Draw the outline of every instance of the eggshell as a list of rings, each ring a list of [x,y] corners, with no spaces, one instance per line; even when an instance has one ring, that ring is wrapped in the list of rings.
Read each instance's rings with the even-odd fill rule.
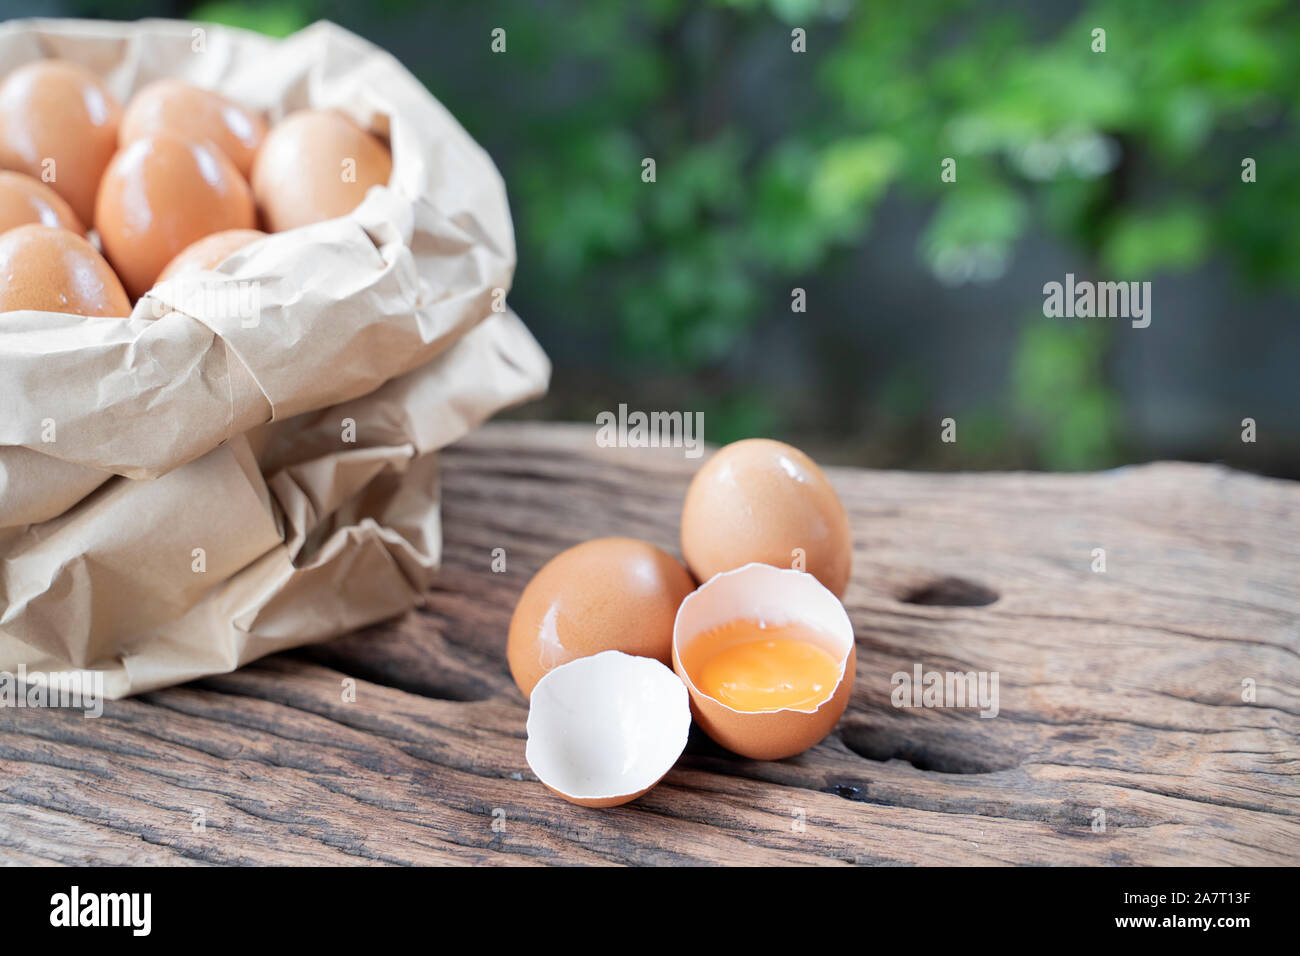
[[[568,801],[588,807],[611,807],[634,800],[649,790],[671,769],[686,745],[691,718],[687,690],[675,674],[659,661],[607,650],[590,657],[579,658],[549,671],[537,684],[531,697],[527,728],[526,761],[542,783]]]
[[[219,94],[172,78],[165,78],[151,83],[141,89],[129,102],[122,116],[118,138],[119,146],[124,147],[137,139],[161,132],[167,132],[185,139],[206,140],[223,152],[246,179],[250,175],[255,155],[266,134],[266,124],[259,115]]]
[[[91,223],[99,182],[116,148],[121,107],[94,74],[78,64],[52,59],[31,63],[11,72],[0,85],[0,167],[16,170],[47,183],[66,200],[82,223]]]
[[[699,582],[753,561],[812,573],[837,596],[842,596],[849,580],[853,555],[847,511],[823,472],[807,455],[790,445],[767,439],[748,439],[725,446],[708,459],[695,476],[688,489],[681,518],[681,550],[688,566]],[[801,549],[805,564],[796,565],[796,549]]]
[[[86,231],[79,218],[66,201],[47,185],[25,174],[9,171],[0,171],[0,233],[23,224],[41,224],[66,229],[84,237]]]
[[[251,182],[267,230],[277,232],[346,215],[357,207],[373,185],[387,185],[392,168],[391,154],[385,145],[342,113],[329,110],[303,110],[292,114],[270,130],[254,163]]]
[[[507,656],[512,675],[526,697],[545,673],[565,662],[610,650],[657,659],[666,665],[670,663],[673,622],[681,601],[695,586],[682,564],[649,543],[631,538],[604,538],[587,541],[560,553],[540,569],[525,588],[514,611],[509,630]]]
[[[176,277],[213,269],[235,252],[260,238],[264,238],[267,234],[255,229],[232,229],[212,234],[194,242],[173,258],[158,276],[157,283]]]
[[[131,304],[118,279],[107,263],[86,239],[66,229],[44,225],[22,225],[0,234],[0,312],[31,310],[94,316],[128,316],[131,312]]]
[[[832,730],[849,703],[856,670],[856,650],[852,625],[841,602],[811,574],[754,563],[715,576],[683,601],[674,625],[673,668],[688,688],[696,721],[713,740],[731,751],[754,759],[779,760],[799,753],[818,743]],[[682,663],[683,653],[693,639],[713,628],[738,619],[762,620],[772,624],[801,623],[815,630],[825,641],[823,648],[842,664],[842,675],[832,695],[812,712],[790,708],[753,714],[736,710],[699,691]]]
[[[107,256],[131,297],[138,298],[150,289],[167,264],[193,242],[211,233],[231,229],[253,229],[256,221],[251,191],[229,159],[212,145],[161,133],[135,140],[115,156],[106,170],[96,205],[95,223]]]

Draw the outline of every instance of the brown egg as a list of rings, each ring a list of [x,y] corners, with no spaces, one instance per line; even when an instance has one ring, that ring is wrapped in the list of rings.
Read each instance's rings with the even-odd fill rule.
[[[147,292],[170,261],[195,241],[217,231],[254,228],[255,212],[249,187],[226,156],[210,144],[182,139],[163,132],[133,141],[115,156],[105,173],[96,205],[95,221],[106,255],[134,299]]]
[[[807,455],[792,446],[768,439],[749,439],[728,445],[716,452],[697,473],[687,491],[681,519],[682,552],[689,568],[701,584],[716,574],[753,562],[806,571],[815,576],[838,597],[843,595],[851,571],[852,543],[845,507],[821,470]]]
[[[128,316],[131,312],[130,301],[113,271],[87,240],[65,229],[43,225],[22,225],[0,235],[0,311],[32,310],[92,316]]]
[[[304,110],[292,114],[270,130],[254,163],[251,182],[267,230],[277,232],[346,215],[359,205],[371,186],[387,184],[392,168],[391,154],[384,144],[343,114],[327,110]]]
[[[92,222],[96,193],[103,174],[116,148],[120,107],[92,72],[76,64],[59,60],[44,60],[23,66],[9,74],[0,86],[0,167],[20,171],[49,184],[70,206],[83,223]]]
[[[852,624],[839,599],[811,575],[755,562],[712,578],[684,600],[674,623],[673,668],[688,688],[694,719],[711,738],[731,751],[753,759],[778,760],[803,752],[827,736],[842,716],[851,698],[856,672],[856,642]],[[709,694],[697,652],[722,625],[743,620],[761,620],[773,626],[796,626],[835,662],[835,681],[819,702],[773,709],[741,709]]]
[[[258,239],[265,237],[266,233],[253,229],[232,229],[212,234],[193,243],[171,260],[158,277],[157,283],[178,276],[213,269],[236,251]]]
[[[25,174],[9,171],[0,171],[0,233],[23,224],[42,224],[66,229],[84,237],[86,230],[79,218],[66,201],[47,185]]]
[[[628,538],[601,538],[565,550],[542,567],[525,588],[510,623],[507,652],[509,665],[516,683],[527,697],[543,675],[563,663],[609,650],[656,659],[671,666],[672,629],[678,605],[695,587],[685,569],[669,555],[645,542]]]
[[[119,145],[124,147],[135,140],[159,132],[168,132],[186,139],[209,141],[227,155],[245,179],[250,175],[255,155],[266,133],[266,124],[257,114],[217,93],[169,77],[148,84],[131,99],[123,113],[119,130]]]

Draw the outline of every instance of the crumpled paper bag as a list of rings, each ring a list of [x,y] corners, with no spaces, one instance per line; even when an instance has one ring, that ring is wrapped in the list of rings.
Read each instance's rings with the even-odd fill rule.
[[[106,696],[118,697],[229,670],[265,654],[324,639],[403,612],[418,603],[439,565],[440,541],[437,453],[499,409],[545,392],[550,364],[521,321],[502,304],[516,265],[513,231],[502,181],[490,159],[438,102],[391,55],[324,21],[281,41],[222,27],[173,22],[19,21],[0,26],[0,74],[41,56],[74,59],[98,73],[121,102],[154,78],[174,75],[264,111],[272,123],[299,107],[336,107],[391,142],[394,164],[389,186],[374,188],[350,216],[260,240],[197,280],[158,284],[123,320],[13,311],[0,325],[0,671],[102,673]]]

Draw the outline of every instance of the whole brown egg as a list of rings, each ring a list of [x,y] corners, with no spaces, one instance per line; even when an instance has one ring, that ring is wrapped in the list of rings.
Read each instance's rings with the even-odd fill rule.
[[[673,625],[678,606],[695,585],[681,564],[657,547],[640,540],[615,537],[591,540],[563,551],[542,567],[527,585],[515,609],[509,628],[507,655],[511,673],[526,698],[544,674],[563,663],[609,650],[657,659],[671,667]]]
[[[206,142],[187,140],[168,133],[158,133],[133,141],[115,156],[105,173],[96,205],[95,223],[107,256],[133,299],[146,293],[169,262],[193,242],[212,233],[229,229],[252,229],[256,223],[251,191],[229,158]]]
[[[256,153],[266,133],[266,124],[257,114],[217,93],[170,77],[148,84],[130,100],[122,116],[119,131],[119,145],[124,147],[135,140],[159,132],[168,132],[186,139],[209,141],[226,155],[245,178],[249,176]]]
[[[41,224],[63,228],[83,236],[87,232],[79,218],[66,201],[47,185],[25,174],[9,171],[0,171],[0,233],[24,224]]]
[[[118,125],[121,113],[119,105],[95,75],[80,65],[53,59],[34,62],[11,72],[0,85],[0,167],[24,173],[47,183],[66,200],[83,223],[92,222],[97,188],[117,146]]]
[[[254,163],[251,183],[267,229],[277,232],[346,215],[358,206],[372,186],[387,184],[392,168],[391,154],[385,144],[340,112],[329,110],[303,110],[292,114],[269,131]]]
[[[256,240],[265,237],[265,233],[255,229],[233,229],[211,234],[194,242],[171,260],[156,280],[160,282],[176,277],[213,269],[233,253]]]
[[[31,310],[93,316],[129,316],[131,305],[121,284],[107,263],[86,239],[65,229],[44,225],[22,225],[0,234],[0,312]]]
[[[787,444],[767,439],[748,439],[722,447],[699,470],[688,488],[681,519],[682,554],[695,577],[702,583],[716,574],[754,562],[809,572],[839,598],[844,594],[851,570],[852,545],[847,512],[822,470],[803,452]]]

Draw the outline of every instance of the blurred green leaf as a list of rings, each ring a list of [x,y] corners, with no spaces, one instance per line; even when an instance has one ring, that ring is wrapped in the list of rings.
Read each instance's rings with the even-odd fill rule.
[[[1119,217],[1102,249],[1102,261],[1113,279],[1149,279],[1156,271],[1186,269],[1202,261],[1209,249],[1210,229],[1204,212],[1192,204],[1183,204],[1153,213],[1124,213]]]
[[[1112,463],[1118,457],[1119,405],[1104,384],[1101,365],[1108,338],[1106,327],[1093,324],[1064,324],[1069,320],[1053,320],[1034,315],[1024,329],[1012,367],[1013,406],[1034,435],[1043,463],[1049,468],[1067,470],[1094,468]]]
[[[890,181],[901,158],[901,149],[891,138],[880,136],[868,136],[855,139],[832,142],[819,156],[809,186],[809,205],[813,214],[826,221],[861,213],[868,206],[879,198]]]
[[[258,32],[277,38],[285,37],[309,25],[316,17],[309,12],[305,4],[291,0],[270,0],[266,2],[252,2],[248,0],[211,0],[193,7],[188,17],[195,21],[215,23]]]

